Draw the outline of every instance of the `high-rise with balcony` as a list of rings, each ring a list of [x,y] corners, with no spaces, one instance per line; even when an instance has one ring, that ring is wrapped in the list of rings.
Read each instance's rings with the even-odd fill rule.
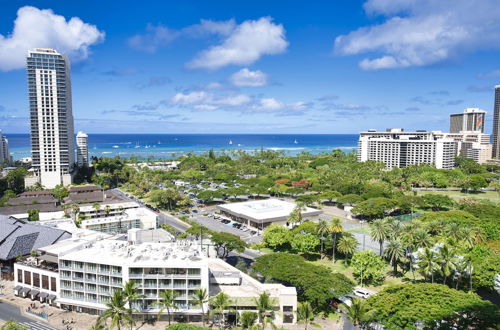
[[[72,97],[69,60],[66,56],[52,49],[36,48],[28,52],[27,61],[27,68],[30,116],[32,157],[34,174],[37,179],[33,182],[38,182],[46,188],[53,188],[59,184],[67,185],[71,183],[71,173],[75,162],[74,147],[74,134],[72,108]]]
[[[88,135],[83,132],[79,131],[76,137],[76,143],[77,149],[76,147],[77,155],[77,163],[79,167],[86,166],[88,166],[89,162],[88,161]]]
[[[499,141],[500,129],[500,85],[496,85],[495,87],[494,110],[493,125],[492,134],[492,142],[493,146],[492,157],[495,158],[499,158],[500,156],[500,145]]]
[[[462,131],[472,131],[484,133],[484,127],[486,112],[478,108],[466,108],[463,113],[453,114],[450,115],[450,133],[458,133]]]

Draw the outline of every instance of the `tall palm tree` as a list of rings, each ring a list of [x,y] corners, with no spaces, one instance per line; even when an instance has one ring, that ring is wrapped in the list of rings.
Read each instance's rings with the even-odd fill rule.
[[[325,235],[329,233],[329,229],[328,224],[325,219],[320,219],[318,222],[316,229],[317,234],[320,235],[320,239],[321,245],[320,249],[321,253],[320,254],[322,259],[323,257],[324,239]]]
[[[431,278],[431,283],[435,282],[434,281],[434,273],[436,269],[436,263],[437,259],[436,255],[434,251],[428,248],[426,248],[420,256],[420,260],[418,264],[419,268],[423,274],[426,279],[429,275]]]
[[[207,292],[206,288],[198,288],[195,292],[192,298],[196,305],[196,306],[200,306],[200,307],[202,311],[202,318],[203,328],[205,325],[205,317],[204,304],[205,304],[210,301],[209,300],[209,296]]]
[[[123,293],[124,294],[127,304],[129,311],[130,309],[131,315],[134,311],[133,304],[136,300],[140,299],[144,296],[143,295],[139,293],[139,289],[137,287],[136,282],[132,281],[128,281],[124,284]],[[132,323],[131,326],[132,328]]]
[[[351,299],[352,304],[349,306],[343,303],[341,307],[344,311],[349,321],[353,323],[356,326],[362,326],[367,320],[371,313],[370,313],[364,300],[359,298]]]
[[[386,257],[393,266],[393,270],[395,276],[396,275],[398,262],[402,260],[404,258],[405,254],[405,250],[401,241],[399,238],[392,238],[394,239],[390,239],[388,243],[385,251],[385,255]]]
[[[157,316],[159,320],[162,314],[163,314],[164,310],[167,310],[168,318],[168,323],[170,326],[171,322],[171,309],[173,309],[177,307],[175,300],[179,295],[176,291],[170,290],[164,290],[159,293],[159,295],[160,301],[154,304],[156,305],[160,308],[158,313]]]
[[[392,218],[389,219],[392,219],[388,222],[389,230],[389,236],[395,238],[397,238],[401,236],[403,232],[404,227],[401,222]]]
[[[272,324],[273,315],[272,314],[273,309],[276,304],[275,299],[271,298],[269,293],[263,291],[259,296],[259,297],[254,300],[259,317],[259,321],[261,324],[263,330],[268,322]]]
[[[232,303],[230,296],[221,291],[215,296],[210,299],[210,304],[211,304],[213,308],[212,312],[218,315],[220,315],[219,321],[219,325],[220,327],[224,325],[225,323],[225,311],[228,310]]]
[[[111,319],[110,327],[112,328],[117,327],[118,330],[120,330],[124,324],[128,323],[130,324],[134,324],[134,321],[132,317],[132,312],[127,306],[127,301],[125,296],[122,290],[115,290],[109,301],[106,304],[106,309],[100,317],[103,320]]]
[[[445,244],[440,249],[439,255],[438,258],[441,267],[440,271],[443,276],[443,284],[446,284],[447,277],[451,275],[455,268],[455,264],[457,261],[457,257],[456,257],[454,249],[450,248],[449,246]]]
[[[431,236],[428,231],[424,228],[418,228],[414,233],[414,240],[415,248],[427,248],[431,247],[432,243],[431,240]]]
[[[470,227],[464,227],[466,226],[459,228],[459,232],[458,236],[460,241],[465,247],[470,249],[471,248],[475,246],[475,245],[484,241],[484,237],[481,231]]]
[[[358,245],[358,241],[351,235],[349,235],[343,234],[341,238],[339,240],[338,246],[338,250],[345,255],[346,255],[347,258],[353,255],[355,252]]]
[[[333,218],[330,222],[328,229],[332,236],[333,243],[332,254],[332,261],[335,262],[335,252],[337,248],[337,239],[339,234],[343,232],[343,227],[341,219],[337,218]]]
[[[389,234],[389,227],[387,221],[384,219],[380,219],[373,221],[371,225],[370,226],[370,234],[373,240],[375,240],[379,242],[380,249],[379,251],[379,255],[382,256],[383,254],[383,245],[384,241],[388,238]]]
[[[297,319],[305,324],[305,326],[304,330],[307,330],[309,324],[311,323],[315,316],[312,307],[308,301],[303,301],[305,302],[299,303],[297,310]]]

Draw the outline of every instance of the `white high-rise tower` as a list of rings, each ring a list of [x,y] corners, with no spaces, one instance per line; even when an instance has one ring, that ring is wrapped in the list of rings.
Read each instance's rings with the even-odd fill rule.
[[[59,184],[67,185],[71,183],[71,173],[75,162],[74,145],[74,134],[72,108],[72,98],[69,59],[64,55],[52,49],[37,48],[28,52],[27,67],[30,114],[33,168],[38,181],[46,188],[53,188]]]
[[[10,155],[8,142],[7,138],[3,135],[1,129],[0,132],[0,165],[5,164],[9,164],[11,160],[11,156]]]
[[[80,131],[79,131],[76,137],[77,155],[77,163],[80,167],[84,165],[88,166],[89,163],[88,158],[88,135]]]

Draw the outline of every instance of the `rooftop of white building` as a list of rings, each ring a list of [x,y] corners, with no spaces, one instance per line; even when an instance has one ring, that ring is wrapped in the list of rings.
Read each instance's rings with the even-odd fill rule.
[[[291,212],[295,209],[296,205],[295,203],[284,201],[277,199],[267,199],[263,200],[258,200],[218,205],[218,208],[225,211],[248,218],[251,218],[260,221],[265,221],[270,219],[285,218],[289,216]],[[301,211],[302,215],[306,217],[320,214],[322,211],[307,207]]]

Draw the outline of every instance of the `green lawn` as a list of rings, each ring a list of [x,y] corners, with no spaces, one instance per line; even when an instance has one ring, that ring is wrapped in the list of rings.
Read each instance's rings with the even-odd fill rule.
[[[446,195],[452,198],[457,200],[463,198],[471,198],[484,199],[489,200],[495,202],[500,202],[499,194],[494,191],[487,191],[475,193],[463,193],[460,191],[418,191],[416,194],[420,196],[431,193],[434,194]]]

